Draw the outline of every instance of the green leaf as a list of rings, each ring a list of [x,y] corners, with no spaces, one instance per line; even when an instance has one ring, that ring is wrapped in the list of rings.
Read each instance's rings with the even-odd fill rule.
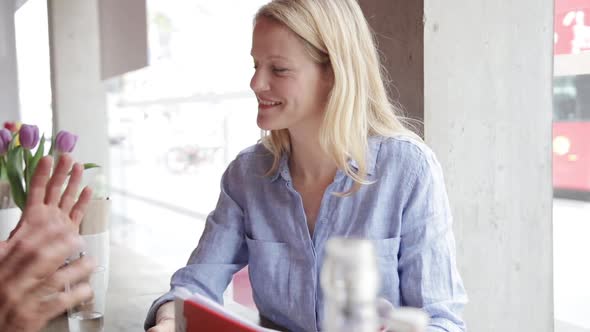
[[[84,163],[83,165],[83,169],[85,170],[95,168],[100,168],[101,166],[97,164],[93,163]],[[71,171],[67,174],[70,175],[71,175]]]
[[[18,135],[18,132],[14,133],[13,132],[12,137],[11,142],[10,142],[8,150],[13,150],[16,146],[16,139]]]
[[[45,138],[43,134],[39,142],[39,146],[34,156],[34,158],[33,160],[37,162],[44,156],[45,142]]]
[[[93,163],[85,163],[83,164],[84,170],[89,169],[96,168],[100,168],[101,166],[97,164]]]
[[[34,156],[30,156],[30,151],[28,151],[28,161],[25,181],[26,185],[26,192],[28,192],[30,184],[31,179],[37,167],[39,161],[44,155],[45,139],[43,134],[40,140],[37,150]]]
[[[25,168],[24,172],[25,186],[25,193],[28,192],[30,181],[31,178],[34,171],[34,168],[32,164],[33,156],[30,150],[26,149],[23,149],[24,157]]]
[[[53,156],[54,149],[55,143],[55,137],[52,137],[51,139],[51,143],[50,148],[48,154],[48,155]]]
[[[10,183],[12,191],[13,199],[17,206],[23,211],[26,201],[26,195],[23,186],[22,159],[23,161],[23,150],[21,146],[19,146],[9,151],[7,161],[7,171],[8,179]]]
[[[30,162],[32,172],[31,173],[31,177],[34,172],[38,164],[40,159],[44,156],[45,142],[44,134],[39,141],[39,146],[35,154],[32,158]]]
[[[6,163],[5,158],[4,156],[0,156],[0,180],[4,180],[7,179],[6,170]]]

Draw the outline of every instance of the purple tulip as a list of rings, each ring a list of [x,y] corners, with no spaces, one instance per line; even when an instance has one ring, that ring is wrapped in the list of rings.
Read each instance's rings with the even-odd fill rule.
[[[67,131],[63,130],[57,133],[55,142],[56,146],[56,150],[60,153],[68,153],[72,152],[74,148],[78,138],[78,136]]]
[[[12,135],[10,131],[7,129],[3,128],[1,129],[0,130],[0,155],[4,155],[7,151],[9,147],[9,145],[12,139]]]
[[[29,150],[34,148],[38,144],[39,140],[39,130],[37,126],[31,125],[23,124],[19,131],[19,137],[21,146],[25,149]]]

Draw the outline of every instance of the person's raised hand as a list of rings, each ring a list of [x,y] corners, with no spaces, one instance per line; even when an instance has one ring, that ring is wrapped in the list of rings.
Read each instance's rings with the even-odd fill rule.
[[[0,259],[0,331],[31,332],[40,330],[49,320],[63,312],[68,308],[92,297],[92,290],[88,284],[79,282],[87,279],[94,268],[94,263],[86,257],[60,269],[66,259],[73,251],[80,247],[81,241],[79,236],[73,232],[71,227],[57,223],[48,223],[37,228],[23,227],[18,231],[18,237],[8,242],[5,253]],[[67,292],[63,291],[67,282],[78,285]]]
[[[51,176],[52,159],[49,155],[40,160],[32,177],[25,207],[20,222],[12,233],[10,238],[14,237],[22,227],[39,227],[47,223],[58,223],[70,226],[77,233],[80,224],[92,195],[90,188],[86,187],[77,199],[78,188],[82,178],[83,166],[79,164],[74,164],[70,156],[66,154],[60,157],[52,175]],[[71,174],[66,188],[62,194],[62,189],[71,169]]]
[[[7,242],[0,243],[0,331],[37,332],[52,318],[74,305],[89,299],[93,295],[89,284],[77,282],[87,279],[94,267],[94,263],[85,257],[67,266],[62,267],[67,257],[81,248],[81,240],[78,234],[78,228],[91,197],[91,191],[87,188],[76,198],[83,171],[82,166],[77,164],[72,167],[72,159],[67,155],[63,155],[51,176],[52,157],[45,157],[40,160],[32,178],[24,211],[19,223]],[[63,288],[67,282],[78,285],[66,293]],[[71,174],[67,185],[62,194],[63,186],[71,169]]]

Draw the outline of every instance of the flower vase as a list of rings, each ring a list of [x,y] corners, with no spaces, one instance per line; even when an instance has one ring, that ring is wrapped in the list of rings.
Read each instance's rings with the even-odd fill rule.
[[[108,199],[92,199],[89,203],[88,207],[80,225],[80,234],[84,243],[84,250],[85,254],[93,258],[99,269],[104,269],[104,273],[105,283],[108,287],[110,248],[109,226],[110,212],[110,200]]]
[[[0,209],[0,241],[5,241],[9,238],[10,234],[14,229],[17,225],[20,219],[21,215],[21,210],[16,207],[11,208]]]

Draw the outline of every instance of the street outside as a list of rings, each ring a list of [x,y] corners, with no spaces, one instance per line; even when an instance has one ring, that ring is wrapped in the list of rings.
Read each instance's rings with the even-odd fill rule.
[[[554,238],[554,285],[555,319],[560,323],[556,325],[556,332],[585,332],[590,331],[590,202],[559,199],[554,199],[553,212]],[[560,330],[559,327],[570,325],[568,329]],[[574,329],[576,327],[584,329]]]

